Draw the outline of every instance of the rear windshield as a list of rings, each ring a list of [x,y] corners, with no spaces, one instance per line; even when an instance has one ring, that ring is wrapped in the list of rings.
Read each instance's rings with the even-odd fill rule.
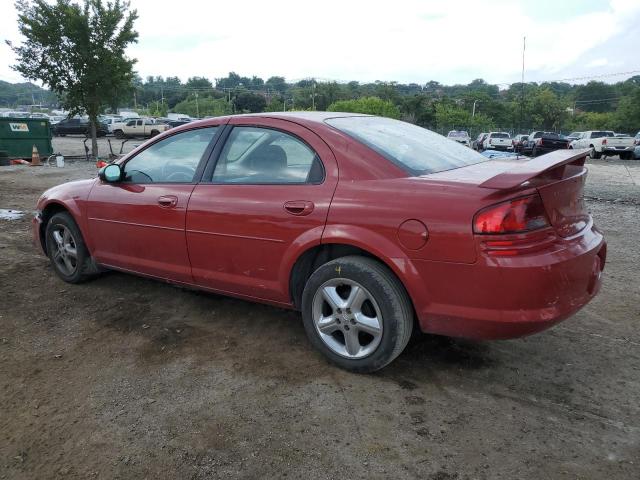
[[[492,133],[490,134],[491,138],[510,138],[509,134],[507,133],[503,133],[500,132],[496,133]]]
[[[610,131],[593,131],[591,134],[591,138],[597,138],[610,137],[614,137],[614,133]]]
[[[469,136],[467,132],[463,131],[452,131],[448,133],[448,137],[464,138],[468,138]]]
[[[444,137],[429,130],[401,121],[379,117],[353,116],[327,119],[326,123],[352,137],[380,154],[412,175],[422,175],[444,171],[479,163],[489,159],[459,143],[450,141]]]

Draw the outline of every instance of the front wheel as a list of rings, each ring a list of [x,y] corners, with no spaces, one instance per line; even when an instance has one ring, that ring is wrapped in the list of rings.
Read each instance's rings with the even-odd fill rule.
[[[391,362],[404,350],[411,335],[413,324],[413,309],[409,298],[402,284],[387,267],[372,259],[359,256],[346,256],[329,262],[318,268],[308,280],[303,293],[302,306],[304,326],[311,343],[334,364],[351,371],[365,373],[379,370]]]
[[[61,212],[52,216],[46,227],[46,246],[48,255],[56,274],[66,282],[71,283],[79,283],[86,280],[92,276],[88,272],[90,267],[91,259],[78,226],[69,213]]]

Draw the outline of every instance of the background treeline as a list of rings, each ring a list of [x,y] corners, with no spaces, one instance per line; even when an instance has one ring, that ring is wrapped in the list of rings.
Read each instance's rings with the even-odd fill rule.
[[[123,93],[119,107],[135,108],[150,115],[163,116],[172,111],[196,117],[215,116],[234,113],[292,110],[315,110],[350,111],[376,114],[403,119],[443,133],[451,129],[466,129],[473,135],[480,131],[499,129],[514,133],[542,129],[566,132],[573,130],[606,129],[635,134],[640,128],[640,75],[612,84],[594,80],[580,86],[562,82],[528,83],[515,83],[502,88],[478,79],[466,85],[447,86],[434,81],[425,84],[386,82],[360,83],[355,81],[344,83],[306,79],[291,83],[278,75],[265,80],[257,76],[245,77],[232,72],[226,77],[212,80],[202,77],[191,77],[184,83],[177,77],[136,77],[130,91]],[[11,85],[0,81],[0,105],[31,98],[29,91],[9,95],[6,88]],[[19,87],[32,84],[17,84],[12,87]]]

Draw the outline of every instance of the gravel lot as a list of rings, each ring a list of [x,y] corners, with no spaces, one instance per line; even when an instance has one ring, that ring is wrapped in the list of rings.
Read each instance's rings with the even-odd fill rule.
[[[579,314],[551,330],[525,339],[478,343],[431,336],[416,338],[394,364],[375,375],[354,375],[332,367],[310,348],[297,313],[193,291],[119,273],[110,273],[81,286],[64,285],[30,243],[30,218],[0,221],[0,479],[63,478],[220,478],[232,475],[244,478],[317,478],[540,479],[636,479],[640,470],[640,265],[640,162],[602,160],[591,163],[587,192],[588,206],[610,243],[603,292]],[[67,180],[95,175],[95,165],[77,161],[63,168],[0,167],[0,207],[31,211],[42,190]],[[81,139],[55,139],[54,147],[67,155]]]

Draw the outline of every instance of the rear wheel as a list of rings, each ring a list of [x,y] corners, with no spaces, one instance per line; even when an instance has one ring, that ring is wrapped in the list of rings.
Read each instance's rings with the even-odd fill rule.
[[[359,256],[347,256],[328,262],[316,270],[307,281],[302,298],[302,307],[304,326],[311,343],[332,362],[345,369],[357,372],[371,372],[381,369],[396,358],[404,349],[411,335],[413,324],[413,309],[409,298],[403,286],[387,267],[372,259]]]
[[[152,130],[154,131],[151,131],[150,136],[152,138],[158,135],[159,133],[160,132],[156,130]]]
[[[601,157],[601,153],[596,151],[595,147],[591,146],[590,154],[589,155],[591,159],[598,159]]]
[[[89,272],[91,259],[78,226],[69,213],[61,212],[52,216],[46,227],[46,244],[48,256],[57,275],[68,283],[79,283],[91,277]]]
[[[620,159],[625,160],[631,160],[633,157],[633,153],[631,152],[624,152],[620,154]]]

